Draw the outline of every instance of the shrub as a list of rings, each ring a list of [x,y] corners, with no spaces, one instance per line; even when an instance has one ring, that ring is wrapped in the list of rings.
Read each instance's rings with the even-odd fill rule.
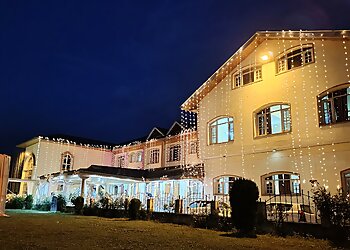
[[[134,220],[139,218],[141,205],[141,201],[139,199],[133,198],[130,202],[128,211],[129,215],[129,218]]]
[[[244,179],[238,179],[232,183],[230,191],[230,202],[232,211],[231,214],[232,222],[235,227],[238,231],[240,235],[245,236],[250,236],[253,232],[255,227],[257,214],[257,201],[259,197],[259,191],[256,183],[250,180]]]
[[[81,196],[77,196],[79,197],[73,197],[71,200],[71,201],[74,205],[74,209],[76,214],[82,214],[82,210],[84,205],[84,198]]]
[[[324,187],[318,185],[313,191],[314,195],[313,198],[316,206],[320,213],[321,218],[321,222],[324,226],[331,227],[331,233],[330,238],[335,241],[342,241],[346,240],[349,235],[350,237],[350,228],[346,225],[350,223],[350,197],[342,194],[339,189],[338,193],[332,196]]]
[[[23,209],[23,208],[25,204],[25,198],[20,196],[15,196],[17,195],[10,197],[7,201],[5,206],[7,210],[8,209]]]
[[[97,216],[98,214],[98,206],[95,204],[91,204],[88,206],[89,205],[84,205],[83,210],[83,215],[88,216]]]
[[[27,195],[24,200],[24,203],[25,209],[32,209],[33,207],[33,196],[31,195]]]
[[[64,212],[66,207],[66,200],[64,196],[60,194],[59,194],[57,198],[57,211]]]
[[[36,204],[34,207],[35,210],[44,211],[50,211],[51,206],[51,202],[47,199],[48,200],[45,200],[41,202]]]

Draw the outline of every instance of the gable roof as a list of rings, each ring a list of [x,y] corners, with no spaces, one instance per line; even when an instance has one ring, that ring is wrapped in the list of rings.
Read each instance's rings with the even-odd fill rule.
[[[176,135],[180,134],[183,129],[183,126],[177,121],[176,120],[167,132],[166,134],[167,136]]]
[[[156,127],[154,127],[151,131],[146,140],[157,139],[165,137],[167,130],[167,129]]]
[[[345,37],[348,38],[350,34],[350,30],[326,30],[304,31],[258,31],[231,56],[214,74],[210,76],[208,80],[203,83],[181,106],[181,109],[186,111],[197,112],[198,104],[201,100],[235,68],[239,65],[239,63],[243,60],[254,51],[256,46],[258,46],[263,42],[267,40],[272,40],[280,38],[291,40],[294,40],[302,38],[325,39],[337,39]]]

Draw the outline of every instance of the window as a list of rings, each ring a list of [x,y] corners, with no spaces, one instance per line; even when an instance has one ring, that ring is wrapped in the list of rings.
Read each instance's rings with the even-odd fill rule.
[[[196,154],[197,152],[197,143],[195,142],[190,142],[190,147],[189,154]]]
[[[176,161],[180,161],[181,157],[181,146],[179,145],[173,145],[168,148],[168,157],[167,161],[170,162]]]
[[[62,192],[64,188],[64,185],[62,184],[58,184],[57,189],[58,192]]]
[[[285,104],[280,104],[278,105],[274,105],[266,108],[256,113],[256,135],[261,136],[271,134],[276,134],[288,132],[291,130],[290,106],[291,105]]]
[[[140,151],[138,152],[134,152],[130,153],[129,158],[129,162],[132,163],[141,162],[142,160],[142,152]]]
[[[327,93],[320,96],[318,100],[319,106],[319,121],[320,125],[325,125],[342,122],[350,121],[350,86],[332,91]]]
[[[310,63],[314,62],[313,49],[312,45],[304,45],[302,46],[298,46],[294,48],[293,48],[285,54],[284,54],[277,59],[277,73],[285,72],[286,71],[303,66]]]
[[[273,174],[269,174],[262,177],[262,185],[263,185],[262,189],[264,194],[267,195],[273,195],[294,194],[300,194],[300,179],[298,174],[290,173],[271,173]]]
[[[154,164],[159,163],[159,159],[160,151],[159,149],[151,149],[149,152],[149,164]]]
[[[120,167],[125,167],[125,156],[123,155],[119,156],[117,158],[117,166]]]
[[[66,152],[62,154],[62,158],[61,163],[62,161],[61,170],[64,171],[70,171],[72,168],[72,163],[73,159],[72,155],[68,152]]]
[[[213,183],[214,190],[214,194],[219,195],[228,195],[233,182],[241,177],[233,176],[221,176],[219,177],[214,178]]]
[[[342,188],[344,193],[346,194],[350,194],[350,169],[346,169],[348,170],[345,170],[341,172],[342,184]]]
[[[216,120],[209,124],[209,136],[210,144],[214,144],[232,141],[234,140],[234,139],[233,118],[229,117],[225,117],[217,119]]]
[[[256,66],[258,67],[249,67],[244,69],[239,73],[233,75],[233,78],[234,88],[248,84],[262,79],[262,71],[261,66]]]

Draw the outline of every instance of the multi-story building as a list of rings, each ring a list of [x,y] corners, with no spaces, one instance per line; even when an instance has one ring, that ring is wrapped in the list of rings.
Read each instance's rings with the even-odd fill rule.
[[[350,188],[350,52],[349,31],[292,31],[258,32],[253,36],[236,52],[202,85],[183,103],[182,110],[197,113],[200,157],[205,167],[205,193],[214,196],[223,197],[227,196],[230,185],[236,178],[244,177],[256,181],[263,198],[281,194],[296,195],[311,190],[312,186],[318,183],[333,192],[340,188],[349,193]]]
[[[186,130],[176,121],[169,130],[154,127],[148,136],[118,145],[63,135],[44,136],[36,137],[19,145],[24,151],[18,161],[18,168],[22,168],[22,176],[23,182],[20,189],[20,194],[34,194],[37,200],[47,199],[53,194],[62,194],[68,199],[73,196],[83,196],[86,202],[96,200],[105,195],[115,198],[139,198],[145,204],[147,198],[152,197],[157,209],[161,209],[174,201],[179,195],[189,201],[203,198],[203,166],[198,156],[197,145],[197,132],[191,129]]]

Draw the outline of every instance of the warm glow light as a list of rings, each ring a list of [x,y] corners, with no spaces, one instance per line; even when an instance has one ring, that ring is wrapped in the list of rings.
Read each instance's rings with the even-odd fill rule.
[[[261,58],[263,61],[267,61],[269,58],[269,56],[268,55],[265,55],[261,56]]]

